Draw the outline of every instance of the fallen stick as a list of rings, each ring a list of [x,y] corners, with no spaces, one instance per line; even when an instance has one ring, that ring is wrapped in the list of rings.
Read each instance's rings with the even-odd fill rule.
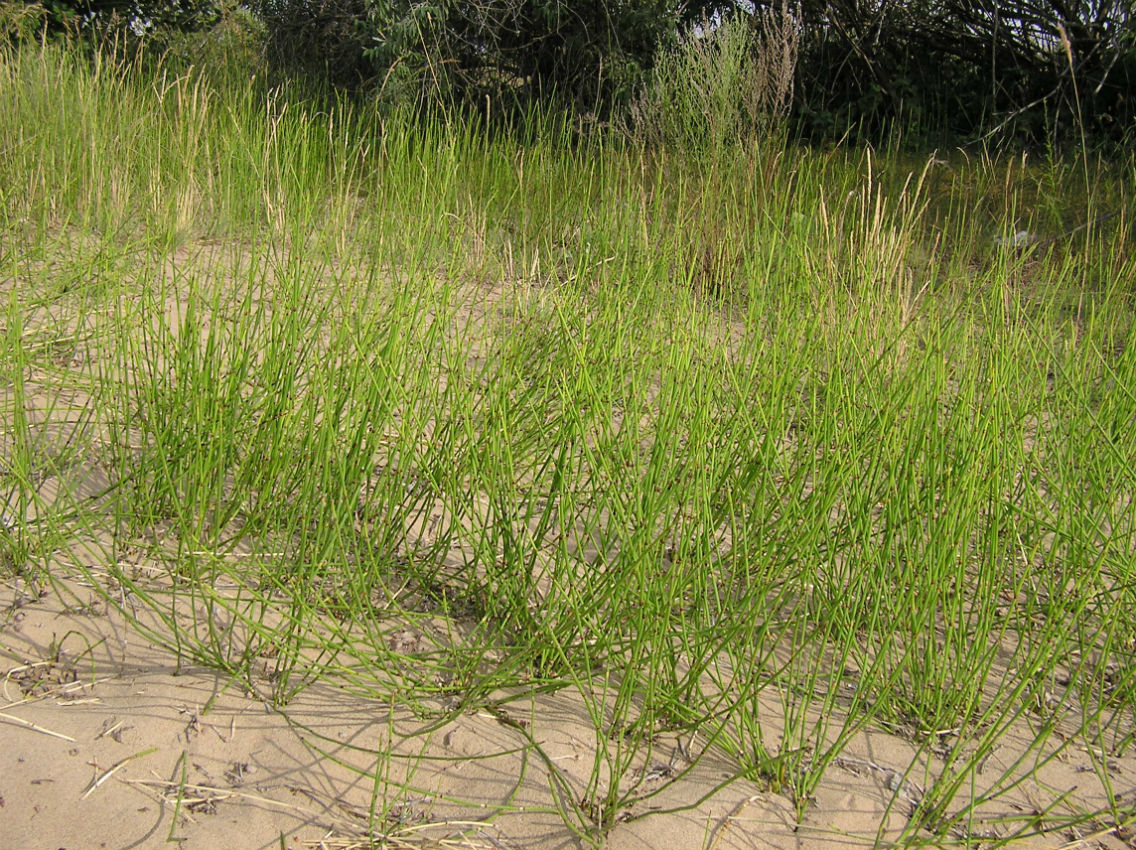
[[[4,713],[0,713],[0,719],[7,720],[34,731],[74,743],[76,739],[62,733],[59,733],[18,717]]]

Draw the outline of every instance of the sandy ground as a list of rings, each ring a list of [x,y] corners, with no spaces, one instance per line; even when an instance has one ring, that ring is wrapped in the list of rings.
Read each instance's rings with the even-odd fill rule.
[[[209,847],[288,848],[415,847],[564,848],[590,846],[570,825],[572,807],[586,792],[598,742],[583,699],[569,689],[510,704],[511,717],[481,709],[454,714],[441,705],[427,717],[350,694],[327,681],[313,685],[280,710],[246,684],[205,668],[188,666],[132,629],[98,590],[60,572],[52,590],[37,597],[15,578],[0,584],[0,847]],[[663,735],[630,769],[639,796],[601,841],[607,847],[830,848],[886,846],[900,836],[929,782],[944,770],[942,761],[920,762],[911,740],[876,729],[857,732],[829,766],[799,820],[789,797],[736,777],[737,765],[703,742]],[[1001,794],[977,807],[974,819],[955,835],[960,845],[980,846],[1034,822],[1043,826],[1106,806],[1098,770],[1082,742],[1051,736],[1060,753],[1017,785],[1013,779],[1034,769],[1033,732],[1024,721],[1004,732],[973,785],[965,784],[952,803],[952,813],[1000,782]],[[1075,828],[1066,827],[1016,842],[1025,848],[1136,847],[1136,832],[1099,819],[1087,819]],[[1104,764],[1121,813],[1136,813],[1136,753]],[[546,761],[528,744],[537,740]]]
[[[208,669],[179,666],[174,655],[143,640],[91,589],[72,582],[35,599],[9,582],[3,586],[0,640],[0,846],[7,847],[518,847],[586,847],[555,810],[547,769],[512,726],[485,710],[460,714],[441,726],[322,684],[306,689],[281,712],[246,686]],[[798,825],[790,800],[743,779],[727,783],[731,764],[711,751],[685,772],[677,741],[660,740],[644,770],[643,791],[655,794],[627,809],[629,818],[607,833],[605,847],[871,847],[897,837],[921,788],[901,776],[916,754],[909,741],[879,732],[860,733],[829,769]],[[573,793],[584,789],[595,742],[582,702],[563,692],[532,701],[533,732]],[[1056,792],[1069,792],[1069,806],[1099,804],[1100,791],[1084,749],[1071,747],[1035,778],[981,810],[990,820],[1028,815]],[[1077,832],[1067,829],[1020,843],[1032,847],[1135,847],[1132,833],[1091,821]],[[1136,784],[1136,759],[1110,765],[1115,790],[1130,795]],[[991,757],[991,775],[1014,764],[1016,739],[1011,733]],[[1008,826],[979,820],[970,827],[970,840],[1004,835]]]

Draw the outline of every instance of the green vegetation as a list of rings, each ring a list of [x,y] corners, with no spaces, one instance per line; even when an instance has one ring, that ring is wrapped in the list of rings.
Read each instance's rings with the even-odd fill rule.
[[[225,83],[226,77],[77,59],[64,45],[8,48],[0,65],[0,508],[0,572],[36,586],[82,577],[151,639],[231,676],[281,706],[317,680],[378,704],[410,706],[435,729],[459,711],[489,710],[542,759],[537,696],[582,701],[593,726],[590,782],[575,789],[549,758],[549,803],[584,840],[596,841],[652,789],[637,770],[663,733],[680,735],[693,762],[712,756],[806,811],[817,783],[865,728],[908,738],[916,755],[893,791],[906,846],[968,840],[985,807],[1073,748],[1089,748],[1107,805],[1089,811],[1052,800],[982,840],[987,846],[1077,825],[1089,831],[1132,823],[1132,801],[1112,786],[1107,762],[1136,748],[1136,417],[1131,195],[1136,164],[953,154],[946,159],[756,142],[695,158],[598,135],[581,139],[569,122],[533,114],[523,142],[478,123],[305,100],[292,90]],[[1028,731],[1028,743],[1006,769],[988,759],[1008,734]],[[387,776],[375,776],[377,825],[393,800]]]
[[[254,45],[271,77],[349,91],[396,107],[439,108],[478,113],[507,123],[534,110],[559,110],[585,123],[621,120],[660,65],[669,65],[673,49],[729,23],[743,32],[731,44],[729,60],[746,59],[730,83],[749,83],[786,58],[787,41],[800,56],[800,65],[788,68],[788,125],[791,135],[815,142],[837,140],[933,147],[985,144],[1006,148],[1076,146],[1086,139],[1118,149],[1131,148],[1136,123],[1136,14],[1123,0],[1023,0],[977,4],[968,0],[901,0],[883,5],[849,0],[625,0],[584,3],[556,0],[164,0],[31,0],[6,3],[0,14],[0,32],[16,8],[20,33],[81,34],[94,40],[110,38],[153,54],[194,44],[193,62],[199,66],[226,65],[233,57],[216,49],[221,40],[239,51]],[[761,99],[761,87],[734,88],[731,98]],[[724,89],[711,85],[715,108]],[[771,28],[784,40],[770,45]]]

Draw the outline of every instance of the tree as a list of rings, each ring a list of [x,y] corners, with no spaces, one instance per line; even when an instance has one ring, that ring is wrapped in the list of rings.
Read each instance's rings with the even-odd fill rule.
[[[802,36],[798,112],[805,125],[821,132],[842,133],[852,125],[874,135],[893,123],[923,124],[923,130],[974,137],[993,132],[1038,137],[1076,124],[1081,118],[1099,133],[1120,131],[1133,113],[1127,94],[1132,90],[1135,25],[1130,0],[839,0],[804,0],[801,15]],[[772,5],[776,0],[762,0],[758,6]]]

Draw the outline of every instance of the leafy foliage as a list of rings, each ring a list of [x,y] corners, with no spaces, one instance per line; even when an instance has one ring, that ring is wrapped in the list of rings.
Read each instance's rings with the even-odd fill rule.
[[[1013,0],[803,0],[790,11],[783,0],[590,0],[247,0],[45,0],[41,3],[5,3],[0,28],[10,41],[29,37],[29,32],[124,32],[162,50],[186,44],[175,36],[208,31],[246,15],[242,30],[261,34],[262,50],[281,76],[302,76],[379,96],[386,104],[459,105],[477,112],[532,114],[532,106],[554,100],[570,113],[610,120],[668,90],[696,98],[655,101],[656,118],[670,107],[677,113],[662,120],[682,125],[681,110],[719,110],[726,102],[747,111],[766,91],[760,74],[741,73],[741,65],[707,69],[708,45],[701,60],[683,66],[676,56],[694,57],[697,39],[734,19],[745,23],[739,43],[718,58],[758,70],[787,40],[765,39],[761,23],[778,14],[800,60],[790,77],[791,117],[800,136],[813,139],[852,137],[876,141],[899,132],[919,145],[982,141],[1013,145],[1130,139],[1136,129],[1136,21],[1130,0]],[[712,84],[733,87],[698,101],[700,89]],[[200,63],[217,61],[202,53]]]
[[[370,7],[376,5],[366,0],[252,0],[250,5],[268,27],[267,53],[274,66],[285,75],[300,75],[322,79],[336,86],[355,89],[365,86],[374,77],[375,68],[366,55],[370,39],[367,21]]]
[[[375,41],[367,52],[397,91],[417,98],[480,102],[487,97],[523,105],[538,97],[554,94],[581,110],[599,111],[612,102],[627,98],[641,81],[658,47],[672,41],[682,13],[670,0],[630,0],[618,3],[571,3],[560,0],[479,0],[475,2],[397,0],[373,6],[370,19]]]
[[[53,27],[61,29],[99,22],[104,23],[114,19],[132,21],[137,31],[167,28],[179,30],[195,30],[209,27],[220,19],[222,4],[219,0],[46,0],[42,4]]]

